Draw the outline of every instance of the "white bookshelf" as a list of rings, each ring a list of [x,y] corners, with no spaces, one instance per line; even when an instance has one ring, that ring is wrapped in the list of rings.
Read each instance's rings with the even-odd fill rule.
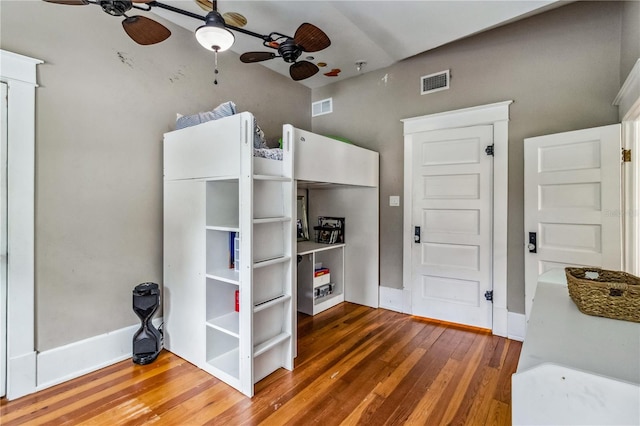
[[[292,152],[285,150],[283,162],[252,157],[253,117],[247,112],[238,115],[165,134],[164,259],[164,293],[165,347],[249,396],[253,396],[255,383],[279,368],[293,369],[294,328],[294,307],[292,301],[294,237],[292,223],[294,201]],[[239,265],[234,265],[230,242],[234,234],[239,234]],[[237,292],[240,309],[235,310]]]

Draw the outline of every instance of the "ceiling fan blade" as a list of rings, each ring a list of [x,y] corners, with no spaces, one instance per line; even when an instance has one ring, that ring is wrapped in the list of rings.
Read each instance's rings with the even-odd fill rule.
[[[272,52],[247,52],[240,55],[240,60],[245,63],[251,63],[263,61],[275,58],[276,54]]]
[[[127,34],[137,43],[143,45],[149,45],[161,42],[168,38],[172,34],[166,27],[159,23],[143,16],[131,16],[123,20],[122,25]]]
[[[247,23],[247,19],[242,14],[235,12],[227,12],[222,14],[224,20],[227,25],[231,25],[233,26],[243,28]]]
[[[290,75],[293,80],[297,81],[305,79],[310,77],[316,74],[320,69],[314,64],[310,62],[306,61],[300,61],[291,65],[290,70]]]
[[[322,50],[330,46],[331,42],[328,36],[319,28],[309,23],[303,23],[296,31],[294,38],[295,43],[302,47],[303,50],[307,52],[314,52]]]
[[[44,0],[44,1],[52,3],[68,5],[85,5],[89,4],[89,0]]]

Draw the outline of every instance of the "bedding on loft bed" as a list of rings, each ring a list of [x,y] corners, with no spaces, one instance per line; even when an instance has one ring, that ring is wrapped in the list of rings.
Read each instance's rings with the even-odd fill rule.
[[[176,122],[176,130],[182,129],[188,127],[197,125],[208,121],[215,120],[233,115],[237,113],[235,104],[229,101],[219,105],[211,111],[203,112],[186,116],[178,115]],[[266,143],[264,133],[258,125],[254,117],[254,136],[253,140],[254,150],[254,157],[257,157],[281,161],[283,157],[281,148],[269,148]]]

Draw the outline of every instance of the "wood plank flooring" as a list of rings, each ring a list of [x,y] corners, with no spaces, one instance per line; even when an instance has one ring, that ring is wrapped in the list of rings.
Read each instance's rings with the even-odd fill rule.
[[[511,376],[515,371],[522,343],[493,336],[487,332],[414,317],[386,310],[344,303],[314,317],[298,314],[298,355],[293,372],[280,369],[257,384],[254,398],[250,399],[170,352],[164,351],[154,363],[144,366],[125,361],[14,401],[0,400],[0,425],[139,425],[144,424],[173,425],[235,424],[302,425],[314,424],[331,425],[511,425]]]

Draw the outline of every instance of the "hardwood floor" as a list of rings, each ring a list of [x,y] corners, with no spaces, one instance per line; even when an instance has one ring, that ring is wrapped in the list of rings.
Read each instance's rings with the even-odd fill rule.
[[[241,424],[288,425],[316,424],[329,425],[382,424],[449,425],[510,425],[511,375],[515,370],[522,343],[493,336],[486,332],[418,318],[386,310],[345,303],[313,317],[298,314],[298,355],[294,372],[280,369],[257,384],[254,398],[250,399],[166,350],[151,364],[142,367],[128,360],[14,401],[0,400],[0,424],[5,425],[136,425],[150,423],[162,425]]]

